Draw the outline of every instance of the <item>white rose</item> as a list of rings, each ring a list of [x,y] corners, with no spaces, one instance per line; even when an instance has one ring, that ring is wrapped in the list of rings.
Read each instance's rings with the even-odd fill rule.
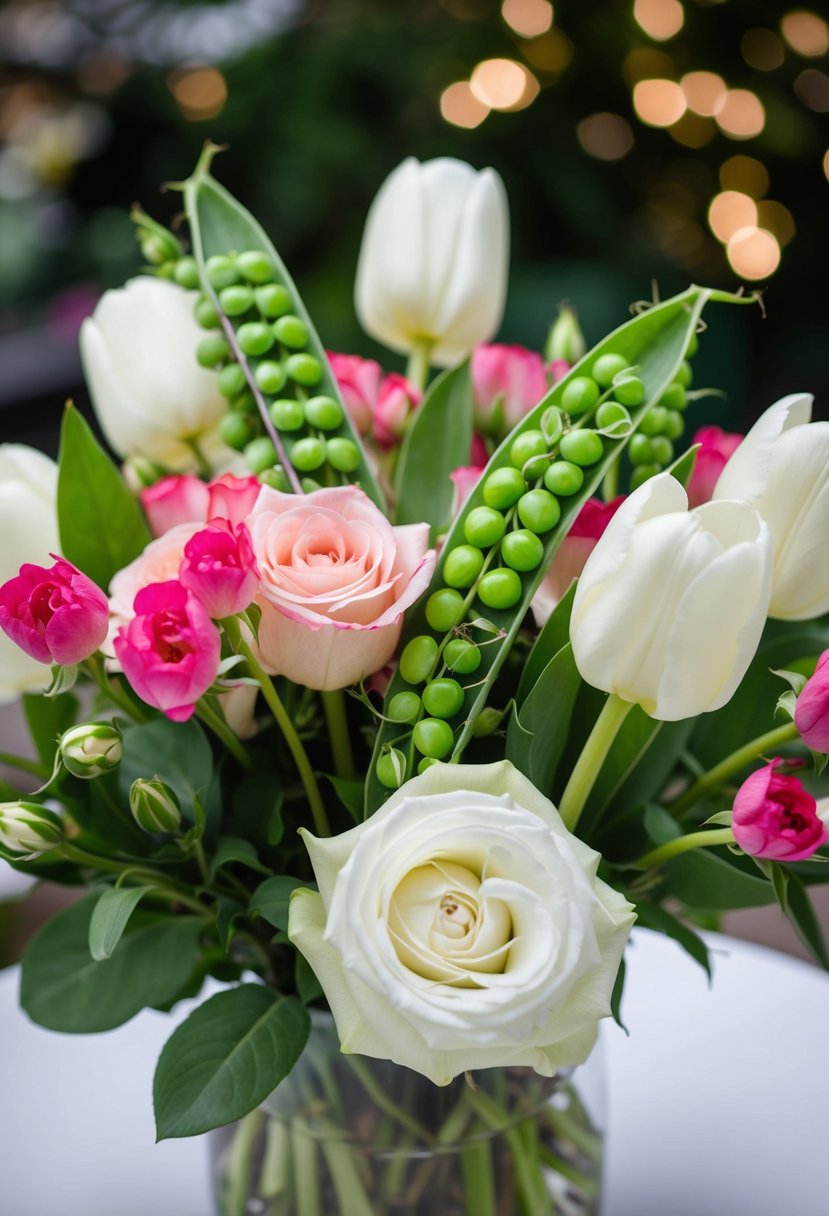
[[[88,387],[98,420],[111,448],[122,457],[138,455],[154,460],[170,471],[194,467],[192,443],[196,443],[207,460],[217,466],[234,456],[218,437],[216,429],[228,406],[219,393],[216,375],[196,362],[196,348],[205,334],[193,317],[194,295],[163,279],[147,276],[130,280],[123,288],[104,292],[91,317],[82,322],[80,348]]]
[[[533,1066],[542,1076],[584,1061],[595,1043],[599,1019],[609,1015],[611,992],[635,913],[620,894],[595,877],[599,856],[566,830],[555,807],[506,761],[486,766],[434,765],[399,789],[370,820],[338,836],[323,840],[303,832],[320,891],[297,890],[291,899],[289,936],[313,968],[331,1006],[344,1052],[389,1059],[444,1084],[463,1071],[505,1065]]]

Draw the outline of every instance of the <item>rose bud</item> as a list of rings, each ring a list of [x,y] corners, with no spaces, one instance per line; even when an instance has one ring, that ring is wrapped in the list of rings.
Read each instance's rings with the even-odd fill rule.
[[[517,345],[477,345],[472,355],[471,368],[475,426],[486,434],[501,435],[509,431],[536,406],[549,389],[543,358],[539,354]]]
[[[732,830],[737,844],[747,853],[755,857],[783,861],[799,861],[810,857],[827,839],[827,830],[817,811],[816,801],[796,777],[776,770],[783,762],[777,757],[745,779],[736,796],[733,807]]]
[[[383,370],[375,360],[365,359],[355,355],[327,352],[328,360],[333,374],[337,381],[343,401],[352,423],[361,436],[366,436],[371,433]]]
[[[398,443],[404,434],[409,417],[420,401],[421,395],[417,388],[403,376],[396,373],[390,373],[385,376],[380,386],[374,414],[374,435],[378,443],[384,447],[391,447]]]
[[[457,515],[463,507],[483,474],[485,466],[475,465],[458,467],[449,474],[454,486],[454,492],[452,512],[453,517]]]
[[[132,784],[129,793],[129,803],[131,812],[139,827],[148,832],[175,833],[181,824],[181,812],[178,800],[172,789],[158,778],[148,779],[137,778]]]
[[[64,766],[74,776],[84,779],[93,779],[113,771],[121,761],[123,751],[121,731],[112,722],[92,722],[78,725],[64,732],[59,743],[59,753]]]
[[[712,499],[716,484],[726,464],[743,439],[742,434],[726,432],[720,427],[711,425],[700,428],[693,437],[692,444],[700,446],[688,486],[688,495],[691,506],[697,506]]]
[[[571,366],[580,360],[586,352],[586,343],[575,312],[571,307],[561,306],[557,317],[550,329],[545,345],[544,354],[549,363],[562,363]]]
[[[28,564],[21,566],[19,574],[0,587],[0,627],[24,651],[39,662],[71,666],[89,658],[105,640],[108,628],[108,603],[105,595],[91,580],[68,561],[51,554],[56,563],[49,568]]]
[[[262,488],[260,481],[254,475],[239,477],[230,473],[226,473],[211,481],[208,486],[209,498],[208,509],[205,521],[220,517],[235,525],[243,522],[252,511]]]
[[[63,827],[58,816],[36,803],[20,800],[20,801],[0,803],[0,848],[20,860],[32,860],[58,846],[63,838]]]
[[[190,522],[207,522],[209,506],[209,492],[207,484],[194,475],[173,475],[163,478],[140,492],[140,500],[154,536],[158,538],[177,525]]]
[[[821,654],[814,673],[807,681],[797,698],[795,707],[794,722],[799,734],[808,747],[814,751],[824,753],[829,752],[829,648]]]
[[[235,527],[225,519],[214,519],[187,541],[179,576],[180,582],[197,597],[212,618],[218,619],[235,615],[250,606],[258,590],[259,578],[248,529],[242,522]]]

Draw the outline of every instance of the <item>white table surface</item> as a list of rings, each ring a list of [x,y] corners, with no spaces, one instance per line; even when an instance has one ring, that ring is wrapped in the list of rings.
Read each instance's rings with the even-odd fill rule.
[[[825,1042],[829,1017],[829,977],[799,961],[727,937],[708,936],[715,956],[715,983],[710,990],[703,972],[672,941],[638,930],[628,953],[628,980],[623,1010],[630,1037],[608,1022],[603,1036],[608,1075],[608,1130],[603,1216],[825,1216],[829,1211],[829,1169],[824,1156],[829,1105],[829,1053]],[[154,1143],[150,1085],[155,1060],[174,1023],[172,1018],[148,1012],[116,1031],[96,1036],[58,1036],[34,1026],[17,1010],[17,970],[0,973],[0,1042],[2,1046],[2,1102],[0,1109],[0,1213],[4,1216],[212,1216],[204,1141],[196,1139]]]

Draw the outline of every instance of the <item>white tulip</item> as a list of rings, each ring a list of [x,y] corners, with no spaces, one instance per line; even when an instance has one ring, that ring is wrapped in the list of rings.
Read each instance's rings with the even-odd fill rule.
[[[589,684],[637,704],[655,719],[675,721],[722,707],[732,697],[756,651],[767,615],[771,580],[771,541],[768,528],[754,509],[744,502],[726,501],[708,503],[689,511],[686,491],[669,473],[647,480],[617,511],[588,559],[577,585],[569,633],[578,670]]]
[[[507,198],[499,175],[492,168],[478,172],[466,163],[447,157],[422,163],[408,157],[385,181],[373,202],[368,215],[358,263],[355,294],[356,312],[365,331],[395,351],[410,352],[419,342],[431,344],[431,363],[444,367],[463,359],[477,343],[489,340],[499,326],[504,308],[508,270],[509,218]]]
[[[829,610],[829,563],[826,559],[826,545],[829,534],[829,421],[810,422],[813,397],[809,394],[792,394],[780,400],[760,417],[728,461],[715,486],[713,499],[741,499],[752,504],[770,528],[773,548],[772,590],[769,616],[789,620],[813,619]]]
[[[634,914],[624,897],[596,877],[599,855],[568,832],[554,806],[512,765],[505,761],[489,765],[434,765],[400,788],[371,819],[340,835],[320,840],[303,831],[320,892],[300,889],[291,898],[288,935],[313,968],[330,1004],[344,1052],[391,1060],[444,1085],[465,1070],[512,1065],[530,1066],[545,1076],[585,1060],[596,1041],[598,1021],[609,1014],[611,993]]]
[[[111,448],[122,457],[143,456],[161,464],[167,470],[179,471],[194,467],[193,442],[211,464],[226,463],[233,455],[218,437],[216,427],[228,408],[218,390],[216,374],[196,363],[195,351],[204,335],[192,314],[195,295],[163,279],[147,276],[131,280],[121,289],[104,292],[92,316],[83,322],[79,341],[86,378],[98,421]]]
[[[49,566],[53,563],[49,555],[60,553],[56,509],[57,465],[38,450],[23,445],[3,444],[0,448],[0,572],[0,585],[16,576],[24,563]],[[25,692],[42,690],[50,678],[50,669],[29,656],[4,634],[0,634],[0,705],[12,701]]]

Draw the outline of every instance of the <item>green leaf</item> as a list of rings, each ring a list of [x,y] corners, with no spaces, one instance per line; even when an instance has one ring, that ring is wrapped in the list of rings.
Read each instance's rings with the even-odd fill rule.
[[[111,957],[125,930],[132,913],[143,897],[155,888],[149,886],[110,888],[103,892],[94,907],[90,921],[88,942],[90,954],[94,960],[101,961]]]
[[[694,960],[702,966],[710,980],[712,976],[708,948],[697,933],[664,908],[653,903],[641,902],[637,904],[637,921],[638,925],[663,934],[679,943]]]
[[[755,874],[748,873],[737,864],[735,858],[715,855],[711,849],[701,849],[677,857],[663,866],[663,874],[669,893],[690,908],[708,910],[723,910],[766,905],[770,902],[771,884]]]
[[[233,863],[240,863],[253,870],[263,873],[269,873],[269,869],[260,861],[255,847],[251,842],[242,838],[233,836],[224,836],[219,838],[215,851],[209,862],[208,876],[211,884],[218,870],[223,866]]]
[[[158,1139],[196,1135],[241,1118],[259,1105],[291,1070],[306,1043],[310,1024],[307,1012],[297,998],[281,996],[264,986],[245,984],[218,994],[199,1007],[177,1028],[162,1050],[154,1078],[154,1101]]]
[[[77,721],[79,706],[78,698],[72,693],[64,693],[59,696],[51,698],[30,694],[23,694],[23,707],[28,727],[39,757],[45,766],[51,769],[55,757],[57,741],[62,734]]]
[[[626,974],[626,966],[624,956],[620,961],[619,967],[612,992],[610,1005],[611,1009],[611,1013],[618,1026],[623,1030],[626,1035],[630,1035],[628,1029],[622,1020],[621,1015],[621,1005],[624,989]]]
[[[574,660],[569,641],[548,663],[525,698],[520,710],[514,705],[506,739],[506,756],[543,794],[550,791],[567,738],[572,713],[582,681]]]
[[[352,780],[341,778],[331,774],[321,774],[333,787],[340,801],[356,823],[362,822],[362,813],[364,794],[364,782],[360,780]]]
[[[569,641],[569,628],[573,602],[577,585],[575,579],[563,597],[556,605],[540,632],[531,650],[524,667],[516,696],[516,703],[519,709],[549,662]]]
[[[226,896],[220,896],[217,901],[216,924],[217,931],[225,950],[229,949],[236,921],[245,914],[244,906],[238,901]]]
[[[194,797],[208,788],[212,778],[213,761],[210,745],[200,725],[192,719],[185,723],[174,723],[166,719],[158,719],[148,723],[131,727],[124,732],[123,757],[118,771],[120,787],[126,797],[133,781],[138,778],[150,778],[157,776],[173,789],[183,809],[192,808]]]
[[[151,537],[138,503],[132,496],[118,470],[95,439],[89,426],[77,410],[69,404],[64,413],[61,434],[58,467],[57,507],[61,549],[65,557],[83,571],[101,588],[106,590],[113,575],[141,553]]]
[[[298,995],[306,1006],[323,995],[323,991],[315,973],[303,955],[297,952],[295,967],[295,981]]]
[[[770,874],[776,897],[783,913],[792,925],[801,941],[821,967],[829,971],[829,956],[823,931],[803,881],[798,875],[776,862],[771,862],[769,866]]]
[[[234,791],[232,799],[233,813],[237,832],[262,847],[279,845],[284,833],[282,810],[284,795],[277,775],[272,772],[257,772],[242,781]]]
[[[191,916],[153,920],[124,934],[110,958],[95,962],[89,951],[90,921],[99,896],[95,893],[52,918],[35,937],[22,963],[21,1004],[32,1020],[48,1029],[69,1033],[94,1033],[120,1026],[145,1007],[161,1004],[173,996],[196,964],[202,920]]]
[[[277,929],[288,930],[288,912],[291,894],[297,887],[313,888],[313,884],[285,875],[278,875],[267,880],[258,886],[251,897],[249,905],[249,913],[259,915]]]
[[[657,845],[662,845],[682,835],[682,829],[674,818],[660,805],[652,803],[646,806],[643,817],[643,824],[650,840]]]
[[[473,428],[473,407],[470,365],[468,359],[457,367],[442,373],[428,388],[422,402],[412,416],[401,447],[395,476],[396,524],[428,522],[431,526],[433,540],[450,525],[455,491],[450,475],[457,467],[469,465]]]

